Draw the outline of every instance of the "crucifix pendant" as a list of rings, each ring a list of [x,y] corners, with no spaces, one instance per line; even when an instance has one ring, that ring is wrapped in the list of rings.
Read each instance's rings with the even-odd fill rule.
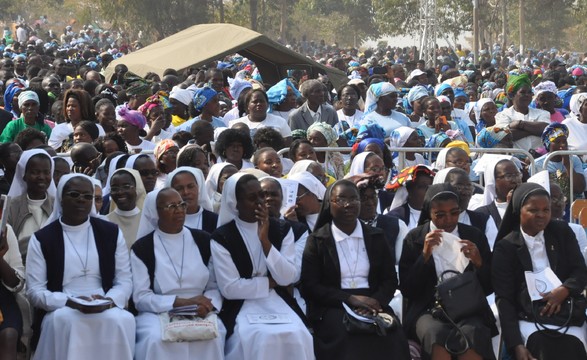
[[[85,268],[82,269],[83,275],[85,277],[86,277],[88,272],[89,272],[89,269]]]
[[[356,284],[353,278],[350,283],[350,287],[354,289],[355,287],[356,289]]]

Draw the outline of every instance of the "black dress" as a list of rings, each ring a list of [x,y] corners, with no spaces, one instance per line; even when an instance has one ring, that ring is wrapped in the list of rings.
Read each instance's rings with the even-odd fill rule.
[[[425,236],[430,230],[430,223],[428,222],[411,230],[405,238],[402,254],[399,265],[400,277],[400,287],[405,300],[408,304],[404,316],[404,326],[409,338],[419,341],[424,351],[423,357],[430,356],[434,344],[444,346],[448,344],[451,349],[463,349],[464,341],[456,335],[454,327],[447,322],[440,321],[432,316],[430,310],[434,307],[436,286],[438,279],[433,256],[425,263],[422,255]],[[486,311],[478,316],[462,320],[458,324],[468,340],[471,348],[484,359],[495,359],[491,339],[498,332],[495,323],[495,319],[489,307]],[[475,271],[486,295],[492,293],[491,278],[491,252],[485,235],[474,227],[459,223],[458,230],[460,238],[469,240],[476,244],[483,261],[481,268],[475,270],[473,265],[469,264],[465,271]]]
[[[369,289],[341,289],[340,265],[335,243],[331,231],[330,224],[326,224],[311,234],[308,238],[303,258],[302,271],[302,294],[307,302],[307,314],[314,330],[314,346],[317,359],[388,359],[409,360],[410,356],[407,341],[401,327],[384,337],[380,337],[374,334],[360,335],[347,333],[342,323],[344,311],[342,304],[352,295],[364,295],[377,299],[387,313],[394,314],[388,305],[392,298],[397,287],[397,277],[388,246],[381,230],[362,224],[365,245],[370,265],[368,279]]]

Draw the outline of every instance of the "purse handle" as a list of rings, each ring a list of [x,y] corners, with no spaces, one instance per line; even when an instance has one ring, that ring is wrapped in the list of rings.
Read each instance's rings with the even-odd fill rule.
[[[439,275],[438,279],[438,283],[440,283],[444,281],[444,278],[446,274],[453,274],[453,276],[461,275],[462,273],[459,272],[455,270],[445,270]]]
[[[534,321],[535,326],[538,331],[543,331],[546,333],[550,333],[547,330],[558,332],[561,335],[551,335],[551,337],[558,337],[566,334],[570,326],[569,324],[572,318],[573,313],[574,301],[573,297],[569,297],[570,307],[569,315],[567,319],[563,325],[557,328],[551,328],[544,325],[544,324],[537,320],[538,318],[535,307],[532,305],[532,310]],[[565,331],[560,331],[563,330]]]

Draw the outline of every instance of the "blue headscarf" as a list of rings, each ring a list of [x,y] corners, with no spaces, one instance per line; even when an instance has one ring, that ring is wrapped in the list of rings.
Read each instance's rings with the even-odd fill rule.
[[[442,130],[441,132],[433,134],[428,140],[426,143],[425,147],[430,148],[440,148],[443,142],[447,140],[451,140],[449,136],[445,133]],[[435,161],[438,155],[436,152],[433,152],[431,158],[432,159],[428,159],[431,163]],[[426,157],[427,157],[428,153],[425,153]]]
[[[460,97],[465,97],[467,100],[467,104],[469,101],[469,97],[465,92],[464,90],[460,88],[456,88],[454,91],[454,96],[455,98]]]
[[[563,124],[559,123],[550,123],[544,130],[541,136],[542,141],[546,150],[546,151],[550,151],[549,148],[551,143],[555,141],[558,137],[563,136],[569,137],[569,131],[567,126]]]
[[[4,99],[5,109],[7,111],[12,112],[13,108],[13,106],[12,102],[15,95],[18,91],[22,91],[24,88],[20,82],[16,81],[8,85],[8,86],[5,91],[4,95]]]
[[[383,140],[376,138],[366,138],[359,142],[357,147],[356,154],[359,154],[365,151],[365,148],[370,144],[376,143],[381,149],[383,151],[385,147]]]
[[[368,90],[366,95],[365,106],[365,114],[372,112],[376,109],[378,101],[380,97],[385,96],[392,93],[396,93],[399,91],[391,83],[387,82],[376,83],[371,85]]]
[[[218,94],[218,92],[208,86],[204,86],[204,87],[196,89],[193,98],[193,102],[194,106],[197,111],[201,111],[208,102]]]
[[[270,105],[277,105],[282,103],[285,99],[288,93],[288,89],[292,89],[297,99],[301,96],[300,92],[294,86],[289,79],[285,78],[270,88],[266,93],[268,97]]]
[[[369,138],[373,138],[384,139],[386,134],[385,135],[385,131],[380,125],[376,124],[370,124],[368,125],[361,125],[358,132],[357,137],[357,141],[361,141],[362,139]]]
[[[487,148],[493,148],[499,144],[503,138],[505,138],[510,132],[509,130],[504,128],[500,128],[496,126],[488,127],[481,129],[477,135],[476,142],[478,147]]]
[[[412,87],[408,93],[406,97],[403,98],[403,103],[405,111],[406,109],[407,114],[410,114],[414,111],[412,106],[413,102],[422,98],[430,95],[427,90],[424,86],[420,85],[415,85],[417,86]]]
[[[448,84],[443,83],[443,84],[438,85],[436,89],[435,94],[436,96],[440,96],[445,90],[450,88],[452,87]]]

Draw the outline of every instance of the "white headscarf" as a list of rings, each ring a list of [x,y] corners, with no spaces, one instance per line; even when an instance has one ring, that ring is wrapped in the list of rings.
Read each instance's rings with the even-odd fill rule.
[[[136,207],[142,210],[144,202],[146,195],[146,190],[143,184],[140,174],[135,170],[131,168],[121,168],[114,171],[113,176],[118,173],[123,172],[127,172],[133,177],[136,184],[135,189],[137,195],[136,198]],[[117,207],[116,203],[110,198],[110,212],[114,211]],[[110,178],[107,180],[110,181]]]
[[[127,168],[134,169],[135,162],[138,161],[136,160],[142,156],[147,157],[149,156],[145,154],[134,154],[127,158],[126,165],[125,167]]]
[[[51,223],[55,221],[59,220],[62,215],[63,210],[61,204],[63,196],[63,191],[66,184],[71,180],[75,178],[82,178],[87,180],[91,183],[92,187],[92,194],[95,194],[95,190],[94,183],[91,177],[84,174],[76,173],[71,173],[62,176],[57,187],[55,200],[52,212],[47,220],[43,226]],[[94,199],[92,199],[92,204],[89,216],[99,218],[99,216],[96,211],[95,206]]]
[[[121,158],[125,156],[125,154],[121,154],[111,159],[108,170],[108,175],[106,184],[103,189],[103,196],[109,195],[110,193],[110,180],[112,176],[117,169],[116,168],[118,164],[119,160],[121,160]]]
[[[571,96],[571,97],[569,105],[571,112],[577,116],[581,115],[580,114],[580,108],[587,98],[587,93],[578,93],[580,94],[575,94]]]
[[[492,99],[488,98],[484,98],[480,99],[475,103],[474,110],[476,120],[479,121],[481,118],[481,112],[484,105],[488,103],[494,103],[494,101]]]
[[[393,130],[390,135],[390,146],[393,147],[399,148],[403,147],[411,135],[416,129],[409,127],[405,126],[401,126]]]
[[[549,175],[548,170],[544,170],[537,173],[531,177],[526,181],[529,183],[535,183],[542,186],[550,195],[550,179]]]
[[[206,193],[209,199],[213,199],[214,195],[217,191],[219,180],[222,171],[226,166],[233,165],[229,163],[217,163],[210,168],[205,184]]]
[[[297,173],[306,172],[310,165],[314,163],[318,163],[317,162],[312,160],[306,159],[302,160],[300,160],[294,163],[288,174],[288,177]]]
[[[298,182],[305,187],[312,193],[320,200],[323,200],[326,190],[325,186],[313,175],[305,170],[304,172],[298,173],[288,177],[289,180],[294,180]]]
[[[24,176],[26,171],[26,167],[31,158],[36,155],[44,155],[50,160],[51,168],[51,180],[47,192],[51,197],[55,198],[56,194],[56,188],[53,180],[54,162],[50,155],[45,150],[39,149],[30,149],[23,152],[17,164],[14,177],[7,196],[13,198],[27,193],[27,185],[24,179]]]
[[[507,160],[511,160],[518,166],[516,160],[513,156],[494,154],[486,154],[480,158],[473,171],[479,175],[483,172],[484,180],[484,188],[483,199],[479,206],[484,206],[493,202],[497,197],[495,185],[495,168],[500,161]]]
[[[226,181],[223,188],[221,204],[220,206],[217,227],[219,227],[230,222],[238,217],[238,211],[236,207],[237,203],[236,194],[236,185],[239,179],[244,176],[249,174],[240,173],[236,173],[228,179]]]
[[[438,154],[436,161],[433,166],[434,169],[440,170],[444,169],[446,166],[446,158],[448,153],[451,148],[443,148]]]
[[[209,211],[213,211],[212,204],[206,190],[206,184],[203,173],[200,169],[186,166],[176,168],[173,172],[169,173],[165,182],[165,187],[172,187],[172,182],[174,177],[178,174],[183,172],[187,172],[193,175],[198,186],[198,205],[204,209]]]
[[[349,172],[346,177],[352,176],[364,173],[364,165],[368,156],[375,153],[369,151],[365,151],[355,156],[352,161]]]
[[[446,179],[448,175],[455,167],[447,167],[449,168],[445,168],[437,172],[433,180],[433,185],[436,184],[441,184],[446,182]]]
[[[156,202],[158,194],[163,189],[155,189],[147,194],[141,214],[138,231],[137,232],[137,239],[140,239],[145,236],[154,231],[158,226],[158,222],[159,218],[158,215]]]

